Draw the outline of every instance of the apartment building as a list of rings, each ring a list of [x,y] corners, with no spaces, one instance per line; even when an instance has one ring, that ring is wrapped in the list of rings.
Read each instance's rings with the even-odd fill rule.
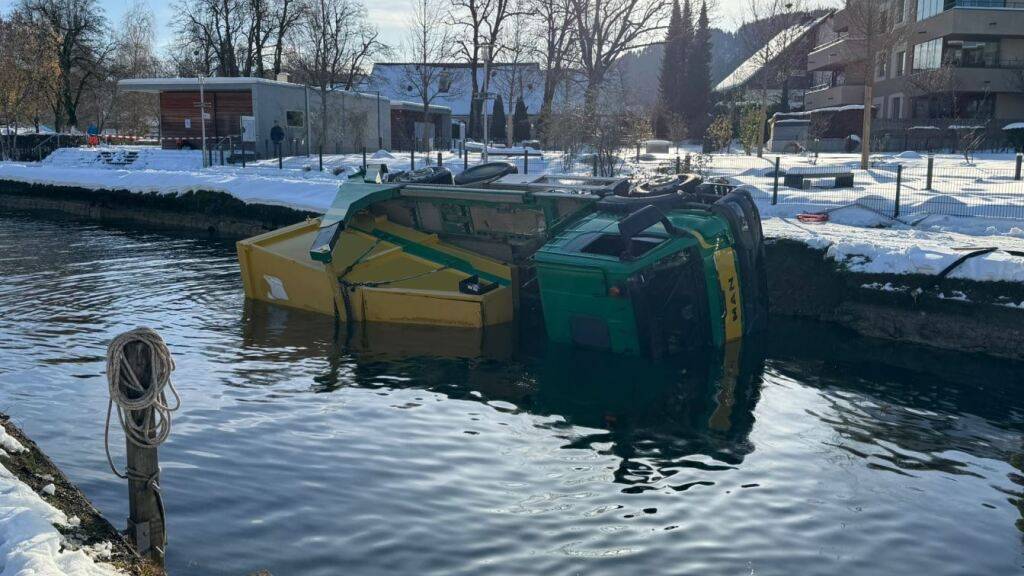
[[[874,75],[873,112],[876,130],[893,132],[930,129],[942,131],[956,130],[958,126],[981,126],[997,131],[1006,123],[1024,119],[1024,0],[892,0],[885,5],[898,41],[879,61],[869,64],[864,61],[864,41],[843,10],[835,12],[817,30],[817,45],[808,53],[807,67],[812,76],[812,85],[805,96],[805,109],[812,110],[863,104],[865,82],[868,74]]]

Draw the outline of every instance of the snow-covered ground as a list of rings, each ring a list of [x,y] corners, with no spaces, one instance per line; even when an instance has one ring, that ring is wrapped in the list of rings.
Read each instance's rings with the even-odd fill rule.
[[[978,154],[970,165],[959,155],[936,155],[932,190],[925,190],[926,158],[914,152],[875,157],[871,170],[858,170],[859,156],[852,154],[823,154],[818,158],[802,155],[781,155],[781,168],[839,167],[853,171],[856,185],[851,189],[813,188],[798,190],[779,185],[777,206],[771,204],[774,154],[761,159],[741,154],[716,154],[711,159],[708,174],[755,187],[767,236],[801,241],[823,250],[853,271],[936,274],[964,253],[964,248],[996,246],[1004,250],[970,260],[953,273],[952,277],[1024,282],[1024,258],[1008,254],[1005,250],[1024,251],[1024,182],[1013,180],[1014,156],[1010,154]],[[117,155],[133,149],[139,156],[127,166],[103,162],[95,149],[62,149],[40,163],[0,163],[0,179],[104,189],[126,189],[139,192],[181,193],[193,190],[223,191],[247,202],[288,206],[311,211],[326,211],[341,183],[363,163],[361,154],[324,155],[324,172],[319,171],[318,157],[287,157],[281,170],[273,159],[242,166],[216,166],[202,170],[201,153],[138,147],[110,148]],[[634,151],[623,151],[624,171],[648,173],[673,165],[677,156],[684,157],[692,148],[665,154],[643,154],[637,163]],[[566,165],[561,154],[546,152],[543,157],[529,157],[529,173],[589,173],[588,164]],[[381,151],[368,155],[368,163],[387,163],[391,172],[410,168],[410,155]],[[903,164],[899,219],[894,218],[896,164]],[[799,223],[797,214],[829,212],[829,223]],[[445,151],[441,162],[458,173],[463,167],[463,158]],[[480,154],[470,152],[469,166],[481,162]],[[421,154],[416,156],[416,167],[425,166],[428,160]],[[523,168],[523,156],[505,158]],[[433,153],[429,163],[437,163]]]
[[[105,552],[100,548],[70,550],[56,526],[69,527],[78,523],[77,517],[68,518],[64,513],[47,502],[27,485],[22,482],[3,465],[9,455],[24,452],[26,448],[0,426],[0,576],[114,576],[122,573],[110,565],[97,561]],[[43,489],[44,494],[53,495],[53,484],[47,484]]]

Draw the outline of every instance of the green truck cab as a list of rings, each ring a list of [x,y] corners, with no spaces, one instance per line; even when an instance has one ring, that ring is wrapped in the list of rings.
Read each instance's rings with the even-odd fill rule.
[[[567,226],[534,255],[547,336],[553,341],[621,353],[659,355],[671,348],[694,348],[709,343],[719,347],[763,326],[767,310],[763,280],[763,249],[759,219],[749,192],[740,189],[705,205],[679,196],[651,199],[611,199],[598,202],[596,211]]]

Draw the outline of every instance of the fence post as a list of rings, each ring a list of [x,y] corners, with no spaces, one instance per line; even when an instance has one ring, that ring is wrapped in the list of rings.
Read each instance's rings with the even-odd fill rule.
[[[779,182],[780,162],[780,157],[776,156],[773,173],[773,182],[772,205],[777,205],[778,195]]]
[[[893,219],[898,218],[900,213],[900,200],[902,180],[902,174],[903,168],[902,164],[898,164],[897,167],[895,200]]]
[[[323,146],[321,143],[318,147],[319,167],[319,171],[323,173]]]
[[[279,165],[279,170],[283,169],[283,143],[276,143]]]
[[[675,160],[675,171],[676,175],[682,174],[681,173],[681,160],[679,155],[677,153]]]
[[[593,160],[593,177],[597,177],[598,175],[598,155],[594,153]]]
[[[638,163],[640,162],[641,148],[641,144],[638,142],[636,145],[636,162]]]
[[[463,156],[464,170],[468,169],[468,149],[463,143]]]
[[[930,154],[927,160],[927,164],[926,181],[925,190],[932,190],[933,171],[934,161],[934,157]],[[897,171],[903,166],[901,164]]]
[[[241,158],[242,168],[245,169],[246,167],[246,160],[247,152],[245,142],[244,140],[240,142],[241,148],[241,153],[242,151]]]
[[[524,146],[524,174],[529,174],[529,153],[528,149]]]
[[[213,160],[213,150],[212,148],[208,148],[207,153],[208,151],[208,159],[207,166],[212,166],[214,165]]]
[[[438,167],[442,167],[443,163],[442,151],[438,151],[437,154],[437,165]]]
[[[1024,153],[1019,153],[1016,155],[1015,174],[1014,179],[1018,181],[1022,180],[1022,161],[1024,161]]]
[[[365,146],[363,146],[362,149],[362,168],[364,173],[366,172],[367,164],[367,151]]]
[[[410,171],[414,171],[415,169],[415,147],[413,146],[410,151]]]
[[[692,156],[688,153],[685,158],[683,169],[683,173],[692,173]]]

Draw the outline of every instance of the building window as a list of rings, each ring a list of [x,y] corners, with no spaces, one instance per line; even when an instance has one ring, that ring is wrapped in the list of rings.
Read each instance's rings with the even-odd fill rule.
[[[890,118],[895,120],[902,119],[902,96],[895,96],[891,98],[890,113]]]
[[[900,51],[896,53],[895,66],[895,73],[896,77],[902,77],[905,73],[905,69],[906,51]]]
[[[300,128],[304,126],[304,111],[288,110],[286,113],[286,123],[287,127]]]
[[[999,65],[999,41],[992,41],[950,40],[946,42],[944,60],[951,65],[958,67],[995,67]]]
[[[878,59],[876,71],[876,77],[879,79],[883,79],[887,76],[888,60],[888,55],[884,54],[879,54]]]
[[[942,39],[936,39],[919,44],[914,47],[913,56],[914,60],[913,65],[913,71],[937,69],[942,65]]]
[[[904,22],[905,16],[905,0],[894,0],[894,9],[895,23],[900,24]]]
[[[439,87],[438,89],[439,93],[445,94],[449,92],[451,87],[452,79],[450,73],[444,70],[439,76],[439,82],[438,80]]]
[[[942,12],[944,8],[944,0],[918,0],[917,5],[917,11],[916,20],[921,21],[936,15]]]

